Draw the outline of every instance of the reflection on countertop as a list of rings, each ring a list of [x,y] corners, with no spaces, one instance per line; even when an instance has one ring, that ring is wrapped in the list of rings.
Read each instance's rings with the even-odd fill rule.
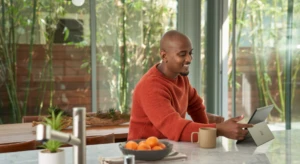
[[[258,147],[253,143],[236,144],[234,140],[227,139],[223,137],[219,137],[217,140],[217,148],[213,149],[206,149],[200,148],[196,143],[168,141],[173,143],[173,149],[179,152],[186,154],[188,157],[186,161],[170,161],[168,162],[158,161],[154,163],[171,163],[173,164],[178,163],[193,164],[197,163],[206,164],[217,164],[221,163],[232,164],[248,163],[263,164],[274,163],[293,164],[300,163],[300,156],[299,152],[300,148],[300,130],[288,130],[284,131],[274,131],[273,133],[276,138]],[[87,163],[99,163],[98,160],[99,156],[106,157],[120,157],[122,154],[118,147],[118,143],[111,144],[93,145],[87,147]],[[12,153],[6,153],[0,154],[0,163],[7,164],[13,163],[38,164],[38,150],[33,151],[27,151]],[[72,164],[72,148],[65,148],[66,152],[66,164]]]

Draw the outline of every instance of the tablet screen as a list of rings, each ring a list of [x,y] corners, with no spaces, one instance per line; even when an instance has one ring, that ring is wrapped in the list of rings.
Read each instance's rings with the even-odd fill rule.
[[[270,112],[273,108],[275,106],[271,105],[268,105],[270,106],[261,107],[256,109],[252,115],[248,122],[248,124],[255,124],[265,121],[268,116]]]

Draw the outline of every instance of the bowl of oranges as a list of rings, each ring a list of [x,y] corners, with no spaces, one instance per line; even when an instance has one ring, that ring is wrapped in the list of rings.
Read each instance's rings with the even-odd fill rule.
[[[147,139],[133,140],[128,141],[124,143],[120,143],[119,146],[120,149],[124,155],[128,155],[129,154],[134,155],[136,160],[140,160],[153,161],[162,159],[168,155],[172,150],[173,146],[172,144],[166,141],[160,141],[157,137],[151,136],[153,137],[148,137]]]

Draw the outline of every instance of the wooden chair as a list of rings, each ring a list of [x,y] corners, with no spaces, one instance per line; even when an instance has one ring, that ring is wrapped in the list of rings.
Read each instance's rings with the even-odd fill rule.
[[[1,144],[0,147],[0,153],[11,152],[22,151],[31,150],[35,150],[36,148],[36,142],[35,140],[31,140],[33,141],[22,142],[7,144]]]
[[[23,116],[22,119],[22,123],[30,123],[34,121],[39,121],[39,117],[41,116]]]
[[[109,143],[113,143],[115,142],[115,138],[114,134],[108,134],[110,135],[98,136],[91,136],[86,138],[86,145],[91,145],[100,144]]]

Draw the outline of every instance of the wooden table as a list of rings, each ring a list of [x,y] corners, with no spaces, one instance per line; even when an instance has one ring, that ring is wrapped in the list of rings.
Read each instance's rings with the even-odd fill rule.
[[[0,144],[4,144],[11,143],[28,141],[37,139],[36,138],[35,131],[35,127],[32,127],[32,123],[20,123],[16,124],[8,124],[0,125]],[[103,127],[97,126],[87,127],[86,132],[86,136],[98,136],[102,135],[115,134],[115,138],[116,142],[121,141],[123,141],[127,139],[127,137],[129,129],[129,123],[125,123],[120,125],[114,126],[109,126]],[[67,132],[68,132],[72,133],[72,129],[67,129],[62,131]]]

